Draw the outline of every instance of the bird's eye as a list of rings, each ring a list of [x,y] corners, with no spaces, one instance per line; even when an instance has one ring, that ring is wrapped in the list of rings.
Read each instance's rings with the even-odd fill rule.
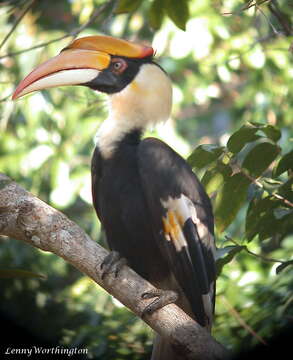
[[[117,74],[121,74],[127,67],[127,62],[123,59],[115,59],[115,57],[112,61],[112,71]]]
[[[122,64],[123,63],[116,61],[118,62],[115,62],[113,66],[115,70],[119,70],[121,68]]]

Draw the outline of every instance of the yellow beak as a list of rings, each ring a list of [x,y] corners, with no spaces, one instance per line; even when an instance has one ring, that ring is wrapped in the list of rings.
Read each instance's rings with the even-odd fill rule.
[[[76,85],[85,84],[97,77],[99,73],[110,65],[111,60],[111,56],[121,56],[133,58],[142,58],[154,55],[152,47],[143,46],[119,39],[107,36],[91,36],[78,39],[73,42],[58,55],[40,65],[21,81],[11,98],[14,100],[34,91],[58,86],[69,85]]]

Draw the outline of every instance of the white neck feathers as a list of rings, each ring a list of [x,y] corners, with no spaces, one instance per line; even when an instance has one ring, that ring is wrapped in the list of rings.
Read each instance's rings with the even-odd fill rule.
[[[144,129],[148,126],[157,124],[157,123],[168,119],[171,111],[172,99],[172,90],[171,83],[168,77],[157,65],[151,64],[143,64],[134,80],[120,92],[109,96],[109,116],[100,127],[96,136],[96,144],[105,158],[109,158],[115,149],[118,141],[131,131],[137,129]]]

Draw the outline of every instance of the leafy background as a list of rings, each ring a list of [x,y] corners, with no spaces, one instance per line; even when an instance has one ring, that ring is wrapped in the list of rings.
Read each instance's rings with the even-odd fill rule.
[[[265,342],[293,322],[292,304],[293,194],[292,168],[293,164],[292,137],[293,97],[292,46],[291,42],[293,4],[287,1],[188,0],[128,0],[112,1],[92,0],[70,1],[7,0],[0,2],[0,170],[42,199],[62,211],[87,231],[91,237],[104,244],[104,238],[91,204],[89,167],[94,135],[107,112],[105,98],[83,87],[60,88],[35,94],[15,103],[11,101],[11,95],[17,83],[39,63],[55,55],[77,35],[105,34],[152,43],[157,52],[157,60],[170,75],[174,85],[173,119],[147,134],[154,134],[170,144],[188,160],[201,179],[213,201],[216,223],[218,257],[217,305],[213,335],[230,349],[241,351]],[[57,257],[2,236],[0,240],[0,278],[1,286],[0,309],[3,315],[22,329],[22,344],[27,333],[34,335],[42,343],[89,349],[88,357],[98,359],[148,359],[151,351],[152,333],[143,322],[135,317],[94,283]],[[8,333],[9,342],[17,341],[15,333]]]

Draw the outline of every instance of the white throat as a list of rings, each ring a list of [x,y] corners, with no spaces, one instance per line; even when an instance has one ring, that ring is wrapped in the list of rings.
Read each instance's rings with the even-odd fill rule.
[[[151,125],[154,125],[162,121],[166,121],[170,115],[172,103],[172,90],[171,83],[167,75],[155,64],[143,64],[134,80],[120,92],[109,96],[109,117],[103,122],[98,131],[95,139],[103,157],[107,158],[111,157],[119,141],[127,134],[136,129],[142,130]]]

